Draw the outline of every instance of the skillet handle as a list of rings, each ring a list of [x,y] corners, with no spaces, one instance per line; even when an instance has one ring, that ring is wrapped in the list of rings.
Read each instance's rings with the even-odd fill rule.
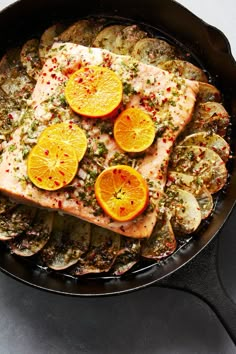
[[[211,241],[209,245],[198,254],[198,256],[193,259],[183,267],[168,277],[155,284],[158,286],[167,287],[185,291],[199,297],[209,305],[216,314],[228,333],[232,340],[236,343],[236,320],[235,316],[236,306],[227,295],[221,284],[217,270],[217,263],[218,237],[217,237]]]
[[[231,49],[230,44],[227,38],[222,31],[221,31],[215,27],[211,26],[212,25],[207,25],[206,28],[207,32],[208,40],[212,48],[213,48],[219,52],[219,51],[225,53],[231,53]]]

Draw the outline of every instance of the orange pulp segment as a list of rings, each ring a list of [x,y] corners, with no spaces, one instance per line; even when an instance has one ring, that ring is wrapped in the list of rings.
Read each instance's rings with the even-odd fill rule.
[[[78,161],[81,161],[84,156],[85,153],[87,148],[87,140],[85,132],[80,128],[77,124],[68,122],[64,122],[62,123],[54,124],[46,128],[41,134],[38,140],[38,143],[42,142],[45,138],[49,140],[53,140],[59,142],[63,141],[65,143],[75,148],[76,153]]]
[[[77,113],[87,117],[96,118],[108,116],[117,109],[120,104],[122,99],[123,89],[122,83],[118,75],[110,69],[108,68],[97,66],[86,66],[73,73],[68,80],[65,89],[65,96],[68,103],[72,109]]]
[[[114,125],[114,137],[117,143],[121,149],[127,152],[141,152],[145,150],[150,147],[154,140],[155,136],[155,127],[153,122],[150,116],[142,110],[138,108],[128,108],[121,113],[117,118]]]
[[[72,181],[75,176],[77,172],[78,166],[78,161],[74,147],[70,146],[62,141],[55,141],[45,138],[39,143],[34,146],[29,155],[27,163],[27,169],[28,175],[33,184],[42,189],[50,191],[57,190],[68,185]]]
[[[113,166],[106,169],[99,175],[95,183],[95,193],[97,201],[103,210],[113,219],[117,221],[128,221],[133,219],[142,213],[148,204],[148,186],[141,174],[131,167],[126,165],[116,165],[118,166]]]

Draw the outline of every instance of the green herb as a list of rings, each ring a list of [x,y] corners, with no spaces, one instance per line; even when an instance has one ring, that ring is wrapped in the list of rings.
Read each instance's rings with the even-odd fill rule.
[[[98,156],[103,156],[107,154],[108,152],[108,150],[103,142],[99,142],[97,145],[97,149],[96,154],[100,155]]]
[[[30,147],[25,145],[24,147],[23,145],[22,154],[23,159],[25,159],[28,155],[30,151]]]
[[[17,145],[13,144],[8,147],[8,151],[11,152],[15,151],[17,147],[15,146]]]
[[[129,95],[136,94],[136,91],[135,91],[130,83],[124,82],[123,85],[123,90],[124,94]]]

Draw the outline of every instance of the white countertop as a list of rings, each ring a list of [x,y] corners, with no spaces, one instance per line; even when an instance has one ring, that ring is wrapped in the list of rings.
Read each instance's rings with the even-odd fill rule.
[[[232,52],[236,59],[236,32],[235,28],[236,20],[236,13],[235,0],[200,0],[178,0],[179,3],[183,5],[206,22],[218,28],[225,34],[229,41],[231,46]],[[16,2],[13,0],[0,0],[0,10],[9,5],[10,4]]]

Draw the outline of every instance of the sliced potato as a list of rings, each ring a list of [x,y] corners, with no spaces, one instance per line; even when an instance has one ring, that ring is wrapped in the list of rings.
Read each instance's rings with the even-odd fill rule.
[[[166,189],[166,207],[168,207],[168,211],[171,215],[171,219],[170,221],[174,231],[180,232],[185,234],[189,234],[193,232],[197,229],[201,222],[201,213],[199,205],[196,199],[193,194],[185,190],[179,188],[175,186],[171,186]]]
[[[76,265],[72,272],[75,275],[82,275],[92,273],[97,273],[108,272],[112,266],[115,260],[120,248],[120,235],[113,232],[109,230],[99,227],[95,225],[92,225],[91,237],[91,241],[90,245],[89,250],[79,261]]]
[[[109,50],[109,51],[113,52],[115,44],[116,39],[118,35],[125,27],[126,26],[120,25],[113,25],[106,27],[102,30],[99,32],[94,41],[92,44],[92,46]]]
[[[227,170],[224,162],[217,153],[212,150],[208,148],[196,146],[177,146],[174,150],[171,156],[170,167],[170,171],[180,172],[195,176],[198,178],[198,182],[206,186],[210,193],[215,193],[221,189],[225,184],[227,180]]]
[[[17,206],[17,203],[13,201],[7,197],[1,194],[0,195],[0,215],[6,213],[10,211]],[[0,217],[1,219],[1,215]]]
[[[126,27],[121,31],[119,32],[116,38],[113,49],[114,53],[124,55],[131,55],[131,54],[136,43],[141,39],[147,37],[147,33],[143,31],[136,25],[131,25]]]
[[[208,102],[197,105],[195,109],[191,121],[187,127],[186,131],[187,135],[189,132],[193,133],[204,131],[217,134],[223,137],[226,135],[227,130],[230,120],[228,112],[225,109],[221,103],[215,102]]]
[[[139,261],[140,257],[141,243],[140,239],[135,239],[127,237],[121,237],[121,243],[119,251],[115,261],[114,264],[111,269],[111,273],[117,276],[120,276],[125,273],[129,270]]]
[[[20,56],[22,65],[25,69],[28,75],[37,81],[38,78],[42,67],[41,61],[39,55],[39,40],[35,38],[34,38],[25,42],[25,43],[22,48]]]
[[[203,70],[189,62],[181,60],[169,60],[157,65],[162,69],[175,74],[175,75],[183,77],[190,80],[194,80],[202,82],[208,82],[208,79],[206,75]]]
[[[61,216],[58,214],[56,214],[54,220],[53,228],[51,236],[49,241],[42,251],[42,258],[48,267],[55,270],[61,270],[66,269],[75,264],[80,258],[88,249],[90,241],[90,235],[91,227],[90,223],[84,221],[74,217],[70,216]]]
[[[84,19],[73,24],[64,31],[58,36],[58,40],[64,42],[70,42],[86,46],[91,46],[95,38],[104,25],[104,21],[102,20]]]
[[[24,72],[20,71],[16,77],[9,76],[2,85],[1,87],[4,92],[11,98],[15,100],[19,106],[23,106],[25,103],[27,99],[29,99],[33,91],[34,87],[33,83],[30,79]]]
[[[22,108],[22,106],[29,97],[30,97],[34,87],[34,83],[28,76],[21,64],[20,59],[20,51],[18,47],[14,49],[10,50],[5,54],[0,63],[0,82],[1,88],[5,94],[9,96],[12,99]]]
[[[165,41],[161,39],[155,38],[143,38],[137,42],[134,47],[131,54],[135,59],[144,63],[154,65],[161,65],[161,63],[165,62],[171,59],[175,58],[175,50],[170,44]]]
[[[229,145],[221,136],[214,133],[204,132],[198,132],[200,133],[195,133],[187,136],[177,145],[182,145],[186,146],[191,145],[195,145],[209,148],[213,150],[221,157],[224,162],[227,162],[230,152],[230,147]]]
[[[39,48],[39,56],[42,64],[44,64],[47,58],[48,53],[56,39],[57,36],[60,35],[65,28],[65,26],[59,23],[56,23],[45,30],[42,35],[40,39]]]
[[[21,115],[20,108],[12,98],[8,97],[4,91],[0,89],[0,141],[7,140],[9,139],[10,135],[16,128]]]
[[[210,102],[221,102],[221,94],[219,90],[214,86],[208,83],[202,82],[200,82],[199,85],[199,90],[197,98],[197,100],[199,103]]]
[[[0,215],[0,240],[6,241],[18,236],[29,228],[33,221],[36,211],[36,209],[25,205],[17,205],[16,207],[7,211],[7,212]]]
[[[19,71],[20,63],[20,51],[21,49],[17,47],[18,48],[12,48],[7,51],[5,55],[1,58],[0,65],[0,84],[2,84],[6,79],[9,75],[13,77],[17,76]]]
[[[201,213],[201,218],[204,219],[208,217],[212,211],[213,209],[213,200],[212,196],[206,187],[200,183],[196,177],[182,173],[179,172],[169,171],[167,179],[166,186],[168,187],[172,185],[176,186],[180,188],[188,191],[194,195],[199,205]]]
[[[29,228],[29,229],[19,236],[20,237],[15,238],[9,242],[9,247],[10,245],[11,252],[20,256],[29,257],[37,253],[45,246],[49,239],[52,231],[54,213],[51,213],[46,210],[41,210],[39,209],[36,214],[35,220]]]
[[[143,242],[141,250],[141,257],[157,260],[164,258],[172,254],[175,250],[177,246],[176,239],[169,219],[166,215],[163,220],[158,221],[153,231],[151,236]]]

